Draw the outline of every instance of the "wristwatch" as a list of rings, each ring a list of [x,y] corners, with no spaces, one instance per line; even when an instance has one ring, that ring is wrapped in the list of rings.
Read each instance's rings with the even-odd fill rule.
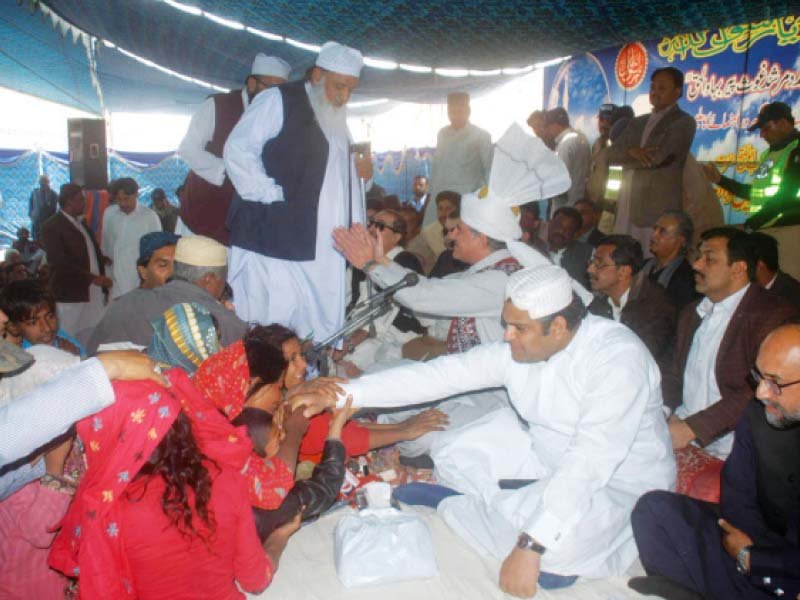
[[[520,549],[527,550],[531,550],[538,553],[538,554],[542,555],[546,552],[546,548],[534,540],[531,536],[526,533],[521,533],[518,538],[516,546]]]
[[[737,569],[739,573],[744,575],[749,573],[748,562],[752,546],[746,546],[741,548],[737,554]]]

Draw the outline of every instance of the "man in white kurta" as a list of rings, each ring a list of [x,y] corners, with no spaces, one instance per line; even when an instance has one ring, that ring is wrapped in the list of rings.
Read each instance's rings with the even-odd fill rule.
[[[363,206],[359,192],[359,177],[371,181],[372,168],[369,156],[354,160],[349,153],[350,138],[346,128],[345,105],[357,83],[361,65],[361,54],[338,44],[327,43],[320,52],[311,80],[304,84],[329,148],[317,208],[316,244],[312,260],[288,260],[269,256],[238,246],[232,229],[229,282],[233,289],[236,312],[244,321],[264,323],[278,322],[295,330],[301,338],[310,337],[319,342],[341,328],[344,320],[346,281],[345,259],[334,249],[331,239],[332,229],[354,222],[363,222]],[[274,88],[258,94],[227,139],[224,152],[226,170],[242,201],[268,204],[285,201],[282,188],[266,171],[261,156],[266,143],[280,134],[284,125],[285,107],[280,89]],[[315,95],[314,86],[327,87],[339,79],[343,87],[328,97],[326,91]],[[323,111],[336,113],[331,119],[319,115],[320,105],[326,103]],[[270,236],[270,223],[264,223],[263,236]],[[304,167],[298,164],[298,173]]]
[[[101,248],[104,255],[112,259],[111,274],[114,284],[111,290],[111,298],[117,298],[139,287],[140,280],[136,264],[139,254],[139,241],[143,235],[161,230],[161,223],[159,217],[152,209],[138,204],[138,185],[133,179],[125,178],[112,183],[110,190],[115,203],[107,208],[103,215],[102,238]]]
[[[675,481],[675,463],[662,407],[659,369],[643,343],[627,328],[615,322],[589,315],[571,290],[568,273],[553,264],[517,272],[508,279],[504,312],[506,343],[484,344],[466,353],[368,375],[342,386],[355,407],[390,407],[427,402],[436,398],[483,387],[504,386],[527,428],[506,423],[502,431],[486,432],[494,443],[460,449],[465,494],[444,499],[437,508],[449,525],[477,550],[503,561],[499,582],[504,590],[518,596],[533,596],[540,571],[567,576],[603,577],[623,574],[638,556],[630,525],[630,513],[638,497],[651,489],[671,489]],[[498,479],[536,479],[518,490],[500,490]],[[299,401],[313,411],[327,402]]]
[[[451,191],[463,194],[475,191],[488,183],[492,160],[492,145],[490,133],[469,122],[470,111],[469,95],[462,92],[450,93],[447,98],[449,125],[440,130],[437,137],[437,144],[431,167],[430,196],[434,200],[441,191]],[[428,202],[424,212],[423,227],[436,222],[437,212],[435,203]]]

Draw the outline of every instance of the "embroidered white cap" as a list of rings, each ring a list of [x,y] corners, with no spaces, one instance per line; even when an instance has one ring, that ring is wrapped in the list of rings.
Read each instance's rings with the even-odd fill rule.
[[[280,78],[288,81],[289,75],[292,67],[284,60],[278,57],[268,56],[263,53],[258,53],[253,62],[251,71],[251,75],[274,77]]]
[[[506,300],[510,300],[517,308],[527,311],[532,319],[539,319],[554,314],[567,307],[572,302],[573,294],[572,280],[566,271],[558,266],[549,264],[520,270],[511,275],[506,283],[505,296]]]
[[[358,78],[363,64],[363,58],[361,53],[357,50],[333,41],[328,41],[320,49],[316,62],[316,66],[329,71]]]
[[[227,250],[225,246],[213,239],[203,236],[183,236],[177,242],[174,260],[188,265],[204,267],[222,267],[227,265]]]

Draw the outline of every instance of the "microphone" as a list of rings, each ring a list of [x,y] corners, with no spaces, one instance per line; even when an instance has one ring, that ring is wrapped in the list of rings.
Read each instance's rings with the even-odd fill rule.
[[[391,294],[403,288],[415,286],[419,281],[419,277],[417,273],[413,272],[408,272],[400,281],[382,290],[379,294],[383,296]]]

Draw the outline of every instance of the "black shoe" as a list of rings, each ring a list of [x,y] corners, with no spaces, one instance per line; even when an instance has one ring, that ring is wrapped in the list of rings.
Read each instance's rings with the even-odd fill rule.
[[[628,582],[629,587],[641,594],[655,596],[669,600],[703,600],[703,596],[692,590],[674,581],[662,576],[645,576],[641,577],[633,577]]]

